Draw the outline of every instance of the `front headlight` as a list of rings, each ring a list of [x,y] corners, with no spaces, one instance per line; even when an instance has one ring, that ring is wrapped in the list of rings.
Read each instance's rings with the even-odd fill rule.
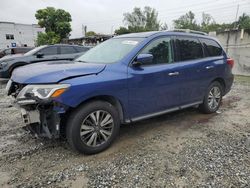
[[[50,85],[28,85],[23,88],[20,92],[17,97],[17,99],[23,99],[28,97],[26,96],[33,96],[37,97],[41,99],[45,99],[58,97],[67,90],[70,86],[69,84],[52,84]]]

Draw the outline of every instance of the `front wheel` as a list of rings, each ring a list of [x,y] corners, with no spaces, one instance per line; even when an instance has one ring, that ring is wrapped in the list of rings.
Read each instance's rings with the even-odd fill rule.
[[[199,107],[202,112],[207,113],[212,113],[216,112],[219,108],[221,104],[222,98],[222,87],[220,83],[216,81],[212,83],[211,83],[207,90],[207,91],[202,104]]]
[[[120,125],[119,115],[117,111],[114,106],[107,102],[101,101],[96,101],[89,103],[82,106],[72,113],[68,121],[67,126],[66,136],[69,143],[71,147],[81,153],[90,154],[94,154],[102,151],[108,148],[114,140],[118,134]]]

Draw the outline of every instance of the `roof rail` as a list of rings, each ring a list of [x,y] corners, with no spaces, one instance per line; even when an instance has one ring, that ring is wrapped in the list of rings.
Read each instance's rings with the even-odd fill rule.
[[[187,29],[175,29],[171,30],[167,30],[169,31],[176,32],[180,32],[191,33],[203,35],[208,35],[208,34],[204,32],[198,31]]]

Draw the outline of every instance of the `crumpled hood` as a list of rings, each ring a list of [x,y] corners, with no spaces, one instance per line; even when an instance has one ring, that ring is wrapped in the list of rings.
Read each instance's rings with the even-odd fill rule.
[[[101,73],[99,72],[103,71],[106,65],[102,64],[98,64],[86,63],[70,61],[56,61],[52,62],[45,62],[32,64],[17,68],[13,71],[11,79],[15,82],[21,83],[32,84],[52,83],[56,83],[62,80],[69,78],[87,75]]]

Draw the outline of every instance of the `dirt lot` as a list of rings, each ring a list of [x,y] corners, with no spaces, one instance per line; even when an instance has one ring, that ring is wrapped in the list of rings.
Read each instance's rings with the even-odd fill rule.
[[[236,187],[250,187],[250,78],[244,77],[237,77],[232,91],[224,98],[222,107],[218,113],[210,115],[201,114],[195,109],[189,109],[165,115],[130,125],[122,126],[119,137],[110,149],[97,155],[87,156],[72,152],[65,141],[52,141],[33,138],[21,128],[23,124],[18,111],[10,104],[11,98],[5,96],[4,89],[0,89],[0,187],[125,187]]]

